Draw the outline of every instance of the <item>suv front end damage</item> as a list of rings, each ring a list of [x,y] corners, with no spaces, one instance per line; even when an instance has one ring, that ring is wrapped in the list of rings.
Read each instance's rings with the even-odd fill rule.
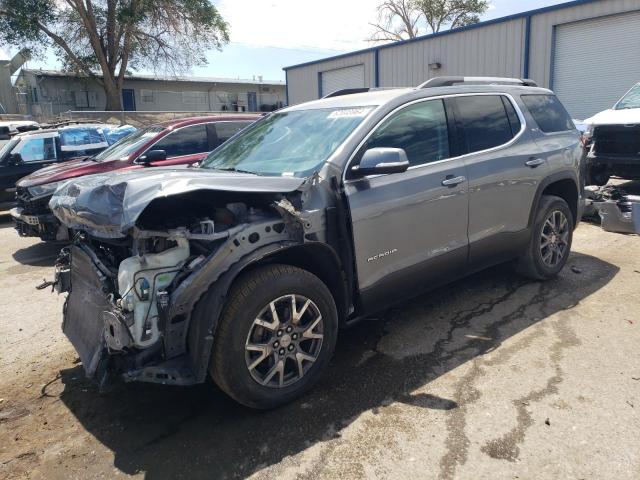
[[[55,215],[66,225],[79,231],[72,246],[62,251],[56,270],[55,286],[60,293],[68,292],[64,310],[63,330],[79,354],[87,375],[102,384],[111,376],[119,374],[127,381],[143,381],[182,385],[202,382],[206,376],[215,328],[226,291],[236,273],[247,265],[281,249],[307,242],[325,241],[325,210],[304,209],[305,185],[302,179],[276,181],[234,174],[226,176],[224,185],[204,172],[185,172],[171,175],[159,184],[154,176],[129,174],[125,177],[91,178],[69,184],[55,195],[50,205]],[[220,308],[207,314],[206,318],[193,318],[194,306],[204,294],[213,290]],[[246,187],[241,193],[239,183]]]

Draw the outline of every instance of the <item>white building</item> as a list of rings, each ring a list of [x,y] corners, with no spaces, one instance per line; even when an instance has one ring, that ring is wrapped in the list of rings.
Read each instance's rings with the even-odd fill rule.
[[[264,81],[259,78],[251,80],[201,77],[162,77],[137,75],[125,77],[122,93],[124,111],[165,111],[186,112],[241,111],[253,112],[274,110],[283,106],[285,102],[285,84],[281,81]],[[104,90],[96,81],[88,77],[50,70],[22,69],[15,83],[15,87],[20,113],[32,115],[55,115],[69,111],[104,111],[106,101]]]

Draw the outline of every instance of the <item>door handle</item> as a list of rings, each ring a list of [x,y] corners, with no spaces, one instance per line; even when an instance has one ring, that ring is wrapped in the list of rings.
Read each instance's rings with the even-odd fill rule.
[[[533,157],[524,163],[531,168],[535,168],[545,163],[545,160],[537,157]]]
[[[445,186],[452,187],[462,183],[466,181],[466,177],[462,176],[452,177],[454,176],[449,176],[444,180],[442,181],[442,185]]]

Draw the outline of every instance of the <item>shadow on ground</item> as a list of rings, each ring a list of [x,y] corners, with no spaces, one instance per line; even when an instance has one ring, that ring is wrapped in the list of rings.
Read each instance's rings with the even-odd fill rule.
[[[226,478],[243,477],[298,453],[319,442],[340,436],[340,431],[362,413],[397,401],[428,409],[454,410],[459,406],[452,400],[414,391],[462,364],[499,347],[503,341],[557,312],[570,309],[606,284],[616,275],[618,268],[593,257],[573,253],[569,265],[557,279],[544,283],[529,282],[513,274],[509,266],[499,266],[423,296],[387,312],[385,319],[367,321],[341,333],[335,357],[321,384],[299,401],[273,411],[257,412],[239,406],[210,384],[187,388],[140,384],[122,385],[106,396],[99,396],[83,377],[80,366],[61,372],[64,391],[60,398],[87,430],[115,454],[115,467],[127,473],[145,472],[148,478]],[[424,336],[410,334],[405,351],[428,351],[395,359],[377,350],[379,343],[387,333],[393,337],[396,329],[413,328],[426,332]]]
[[[28,247],[17,250],[12,255],[14,260],[22,265],[37,266],[41,267],[46,266],[53,266],[64,244],[63,243],[47,242],[39,242]]]

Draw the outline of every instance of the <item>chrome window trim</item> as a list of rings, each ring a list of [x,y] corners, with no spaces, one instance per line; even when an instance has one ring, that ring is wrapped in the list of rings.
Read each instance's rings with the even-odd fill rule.
[[[521,129],[510,141],[495,147],[441,160],[410,166],[407,171],[456,160],[487,153],[510,147],[522,136],[527,128],[527,123],[524,115],[515,99],[510,93],[500,92],[483,92],[479,93],[450,94],[417,99],[397,107],[386,115],[378,122],[358,145],[354,150],[349,159],[343,172],[342,179],[343,183],[351,183],[362,178],[375,178],[383,175],[373,175],[352,179],[345,179],[348,172],[356,155],[367,141],[386,120],[397,112],[415,104],[436,100],[443,100],[449,98],[476,96],[501,96],[505,97],[510,101],[516,112],[521,124]]]
[[[151,145],[135,159],[132,163],[137,165],[142,164],[137,160],[141,157],[151,150],[161,141],[170,135],[183,129],[191,127],[203,125],[206,130],[206,126],[210,124],[225,123],[233,123],[245,121],[248,122],[247,126],[252,124],[259,120],[259,119],[252,122],[249,120],[234,120],[214,121],[210,121],[188,125],[183,126],[173,130],[169,133],[158,140]],[[205,151],[191,154],[172,157],[167,157],[167,161],[170,158],[176,158],[184,156],[193,155],[198,155],[202,153],[209,153],[212,151]],[[207,139],[208,142],[208,136]]]

